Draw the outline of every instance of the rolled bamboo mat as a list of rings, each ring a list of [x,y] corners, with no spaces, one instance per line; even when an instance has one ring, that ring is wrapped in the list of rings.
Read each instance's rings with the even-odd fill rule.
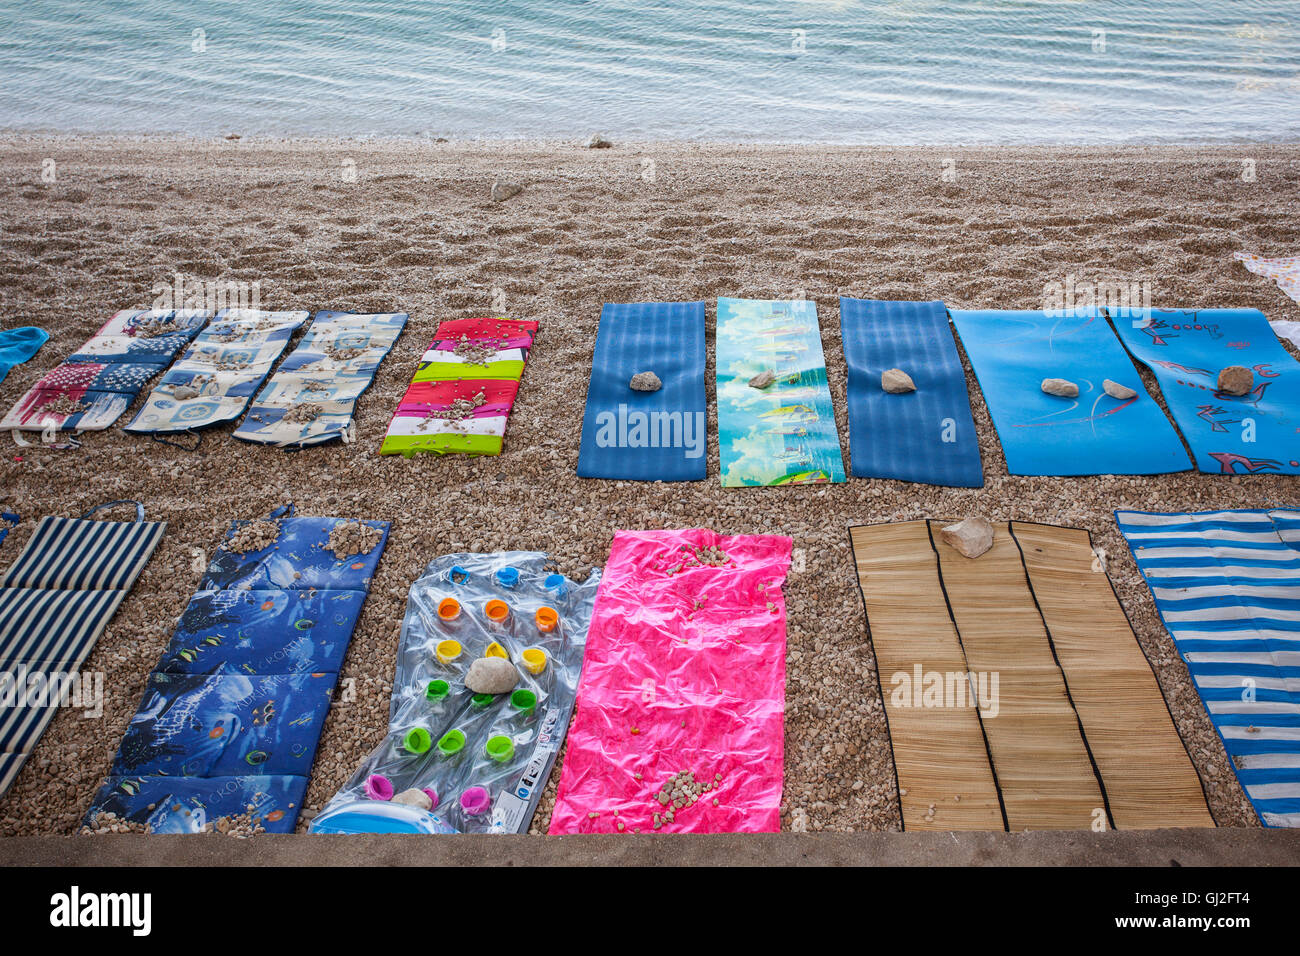
[[[997,715],[982,718],[1010,829],[1089,829],[1098,821],[1108,828],[1104,797],[1060,668],[1056,661],[1017,547],[1006,523],[995,524],[993,547],[975,559],[965,557],[940,539],[941,522],[931,522],[934,546],[939,558],[940,572],[970,671],[998,677]]]
[[[1023,561],[1105,789],[1116,828],[1213,827],[1201,783],[1178,734],[1157,681],[1109,581],[1103,565],[1096,563],[1088,531],[1014,522],[1010,530],[1023,555]]]
[[[926,706],[923,689],[925,675],[966,675],[968,668],[945,601],[926,521],[855,527],[849,531],[880,679],[899,786],[904,828],[910,830],[1004,830],[1005,824],[978,712],[967,693],[955,706]]]

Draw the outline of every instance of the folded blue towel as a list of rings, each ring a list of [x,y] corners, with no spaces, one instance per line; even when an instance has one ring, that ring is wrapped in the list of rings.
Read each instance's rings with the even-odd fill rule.
[[[4,380],[11,369],[31,359],[48,339],[48,333],[38,327],[21,327],[0,331],[0,383]]]

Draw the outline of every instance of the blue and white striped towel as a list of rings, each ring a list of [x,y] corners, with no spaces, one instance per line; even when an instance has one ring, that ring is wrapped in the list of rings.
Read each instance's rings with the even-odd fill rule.
[[[1184,659],[1209,715],[1224,742],[1237,776],[1265,826],[1300,827],[1300,509],[1273,509],[1166,514],[1117,510],[1116,520],[1153,595],[1158,611]]]

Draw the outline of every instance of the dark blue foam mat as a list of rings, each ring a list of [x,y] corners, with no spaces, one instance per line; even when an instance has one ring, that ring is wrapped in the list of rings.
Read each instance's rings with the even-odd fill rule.
[[[258,551],[232,551],[233,537],[246,522],[236,522],[203,577],[201,590],[192,598],[159,665],[149,677],[139,709],[129,724],[107,779],[87,811],[85,823],[92,826],[103,811],[162,832],[195,832],[218,817],[248,814],[269,831],[292,831],[346,650],[387,538],[387,522],[363,522],[380,532],[365,554],[337,554],[330,549],[330,537],[341,518],[286,517],[278,521],[276,538]]]
[[[943,303],[869,300],[840,297],[840,314],[843,349],[848,370],[847,397],[852,475],[862,477],[886,478],[944,486],[979,487],[983,485],[981,458],[964,373]],[[889,395],[881,387],[881,373],[890,368],[902,369],[918,386],[915,392]]]
[[[949,310],[972,365],[1004,450],[1010,474],[1064,476],[1104,474],[1157,474],[1191,470],[1189,459],[1173,427],[1156,402],[1146,392],[1138,372],[1103,316],[1091,307],[1060,315],[1041,311]],[[1061,377],[1078,385],[1079,395],[1073,400],[1041,392],[1042,380]],[[1133,399],[1110,398],[1102,388],[1107,378],[1138,392]]]
[[[1134,315],[1120,309],[1113,314],[1115,327],[1128,349],[1155,374],[1170,410],[1194,454],[1199,471],[1217,474],[1300,474],[1300,366],[1282,346],[1264,314],[1252,309],[1157,310]],[[1254,389],[1240,397],[1218,391],[1218,373],[1227,366],[1242,366],[1253,370]]]
[[[704,479],[707,474],[707,416],[705,382],[705,307],[703,302],[606,304],[602,310],[585,408],[578,467],[579,477],[633,480],[691,481]],[[664,384],[657,392],[631,390],[629,383],[634,373],[653,371]]]

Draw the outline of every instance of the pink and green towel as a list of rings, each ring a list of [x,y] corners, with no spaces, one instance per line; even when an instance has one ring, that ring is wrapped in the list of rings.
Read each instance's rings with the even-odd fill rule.
[[[390,423],[379,454],[400,454],[410,457],[419,452],[443,454],[499,455],[510,414],[538,324],[534,321],[494,318],[450,320],[441,323]]]

